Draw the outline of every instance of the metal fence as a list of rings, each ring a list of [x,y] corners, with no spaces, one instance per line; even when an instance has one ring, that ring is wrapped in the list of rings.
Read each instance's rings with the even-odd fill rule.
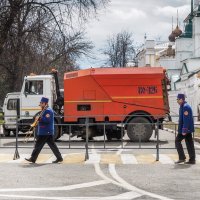
[[[85,124],[57,124],[58,126],[63,127],[68,126],[68,130],[67,135],[68,135],[67,140],[64,141],[64,146],[58,148],[63,149],[79,149],[85,151],[85,160],[89,160],[89,150],[94,149],[102,150],[116,149],[116,146],[112,144],[116,144],[122,149],[151,149],[155,150],[156,157],[156,161],[159,161],[160,150],[167,149],[175,149],[175,145],[166,147],[163,147],[162,142],[160,139],[161,134],[159,128],[161,124],[159,120],[158,120],[153,123],[149,123],[154,127],[154,131],[153,136],[154,137],[153,144],[146,142],[142,142],[140,133],[138,133],[138,141],[133,142],[125,139],[124,135],[126,135],[126,130],[125,128],[127,124],[121,122],[121,139],[115,140],[114,142],[107,141],[106,134],[106,127],[112,125],[116,125],[120,123],[93,123],[89,122],[89,118],[86,117]],[[36,139],[34,132],[30,134],[34,136],[29,139],[32,140],[27,143],[23,143],[26,138],[19,136],[21,135],[18,130],[22,123],[16,123],[15,137],[11,137],[11,139],[15,139],[15,142],[13,142],[13,145],[2,146],[1,141],[5,139],[9,139],[8,137],[4,137],[1,133],[0,136],[0,148],[14,148],[15,152],[13,158],[13,159],[17,159],[20,157],[18,149],[21,148],[33,148],[33,146],[27,146],[27,144],[33,143]],[[103,134],[100,140],[90,140],[89,133],[89,127],[93,126],[96,125],[102,126],[103,130]],[[86,133],[85,134],[85,140],[83,141],[79,139],[72,139],[73,134],[72,132],[73,126],[85,126]],[[174,136],[172,140],[175,140],[177,134],[177,130],[178,124],[176,123],[168,122],[166,126],[169,126],[168,130],[171,131],[173,128]],[[141,123],[128,123],[134,125],[141,125]],[[124,144],[128,141],[128,145]],[[29,124],[22,124],[25,125],[31,125]],[[193,133],[193,137],[196,135]],[[197,126],[199,124],[194,124]],[[179,116],[172,116],[175,117]],[[96,144],[96,146],[93,145]]]

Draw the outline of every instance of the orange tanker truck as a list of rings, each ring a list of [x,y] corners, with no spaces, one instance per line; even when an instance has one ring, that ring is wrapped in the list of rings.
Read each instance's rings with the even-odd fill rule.
[[[25,76],[23,85],[21,91],[16,95],[8,94],[4,102],[4,123],[3,127],[5,135],[9,135],[11,131],[16,131],[16,114],[18,117],[19,131],[26,132],[30,127],[28,124],[32,123],[33,119],[40,111],[38,104],[39,99],[44,96],[49,98],[49,106],[53,108],[55,113],[55,139],[59,138],[64,133],[70,133],[84,138],[86,131],[86,119],[89,123],[89,138],[102,135],[106,133],[107,139],[115,138],[120,139],[126,132],[131,141],[136,141],[140,136],[142,141],[148,141],[152,134],[155,122],[158,121],[162,124],[163,120],[169,113],[169,109],[167,89],[168,81],[165,70],[161,67],[144,67],[140,68],[94,68],[65,73],[64,76],[64,99],[59,88],[57,72],[54,69],[50,75],[39,75]]]
[[[120,139],[122,135],[121,129],[126,130],[129,138],[133,141],[138,141],[140,135],[142,141],[148,141],[152,134],[154,126],[153,125],[158,119],[161,124],[164,118],[169,114],[169,107],[167,90],[168,80],[166,76],[166,71],[161,67],[144,67],[140,68],[94,68],[71,72],[64,74],[64,117],[64,123],[70,124],[84,124],[87,117],[91,124],[89,130],[90,137],[93,137],[97,135],[103,135],[105,122],[106,135],[108,139],[116,138]],[[78,129],[77,132],[81,131],[81,125]]]

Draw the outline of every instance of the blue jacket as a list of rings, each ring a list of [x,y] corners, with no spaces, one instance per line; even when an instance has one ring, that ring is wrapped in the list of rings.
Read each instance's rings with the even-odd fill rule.
[[[38,135],[54,135],[54,114],[52,109],[48,107],[44,112],[39,121],[38,126]]]
[[[187,102],[185,102],[180,106],[179,111],[179,121],[178,132],[179,134],[186,133],[190,133],[194,132],[194,126],[193,115],[192,110],[190,106]]]

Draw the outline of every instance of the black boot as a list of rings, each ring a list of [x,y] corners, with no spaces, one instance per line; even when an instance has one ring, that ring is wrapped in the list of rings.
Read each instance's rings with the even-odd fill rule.
[[[35,163],[35,161],[31,158],[25,158],[26,161],[33,163]]]
[[[63,161],[63,158],[59,158],[58,160],[58,158],[54,161],[51,162],[54,163],[58,163]]]

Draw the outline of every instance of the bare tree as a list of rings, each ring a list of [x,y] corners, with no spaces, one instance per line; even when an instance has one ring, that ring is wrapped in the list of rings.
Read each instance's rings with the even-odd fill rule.
[[[130,33],[126,31],[122,31],[116,35],[112,35],[114,36],[108,38],[107,41],[107,46],[103,52],[103,54],[107,56],[108,57],[107,62],[107,63],[113,67],[126,67],[128,62],[133,61],[135,54],[134,42],[132,38],[132,33]]]
[[[39,73],[48,73],[50,67],[55,66],[62,71],[72,70],[77,68],[76,62],[76,58],[82,55],[88,55],[93,47],[92,42],[85,40],[85,33],[82,26],[88,20],[90,15],[95,15],[98,9],[106,4],[109,0],[0,0],[0,70],[4,72],[4,80],[9,86],[8,92],[18,90],[21,86],[22,80],[24,76],[31,72]]]

